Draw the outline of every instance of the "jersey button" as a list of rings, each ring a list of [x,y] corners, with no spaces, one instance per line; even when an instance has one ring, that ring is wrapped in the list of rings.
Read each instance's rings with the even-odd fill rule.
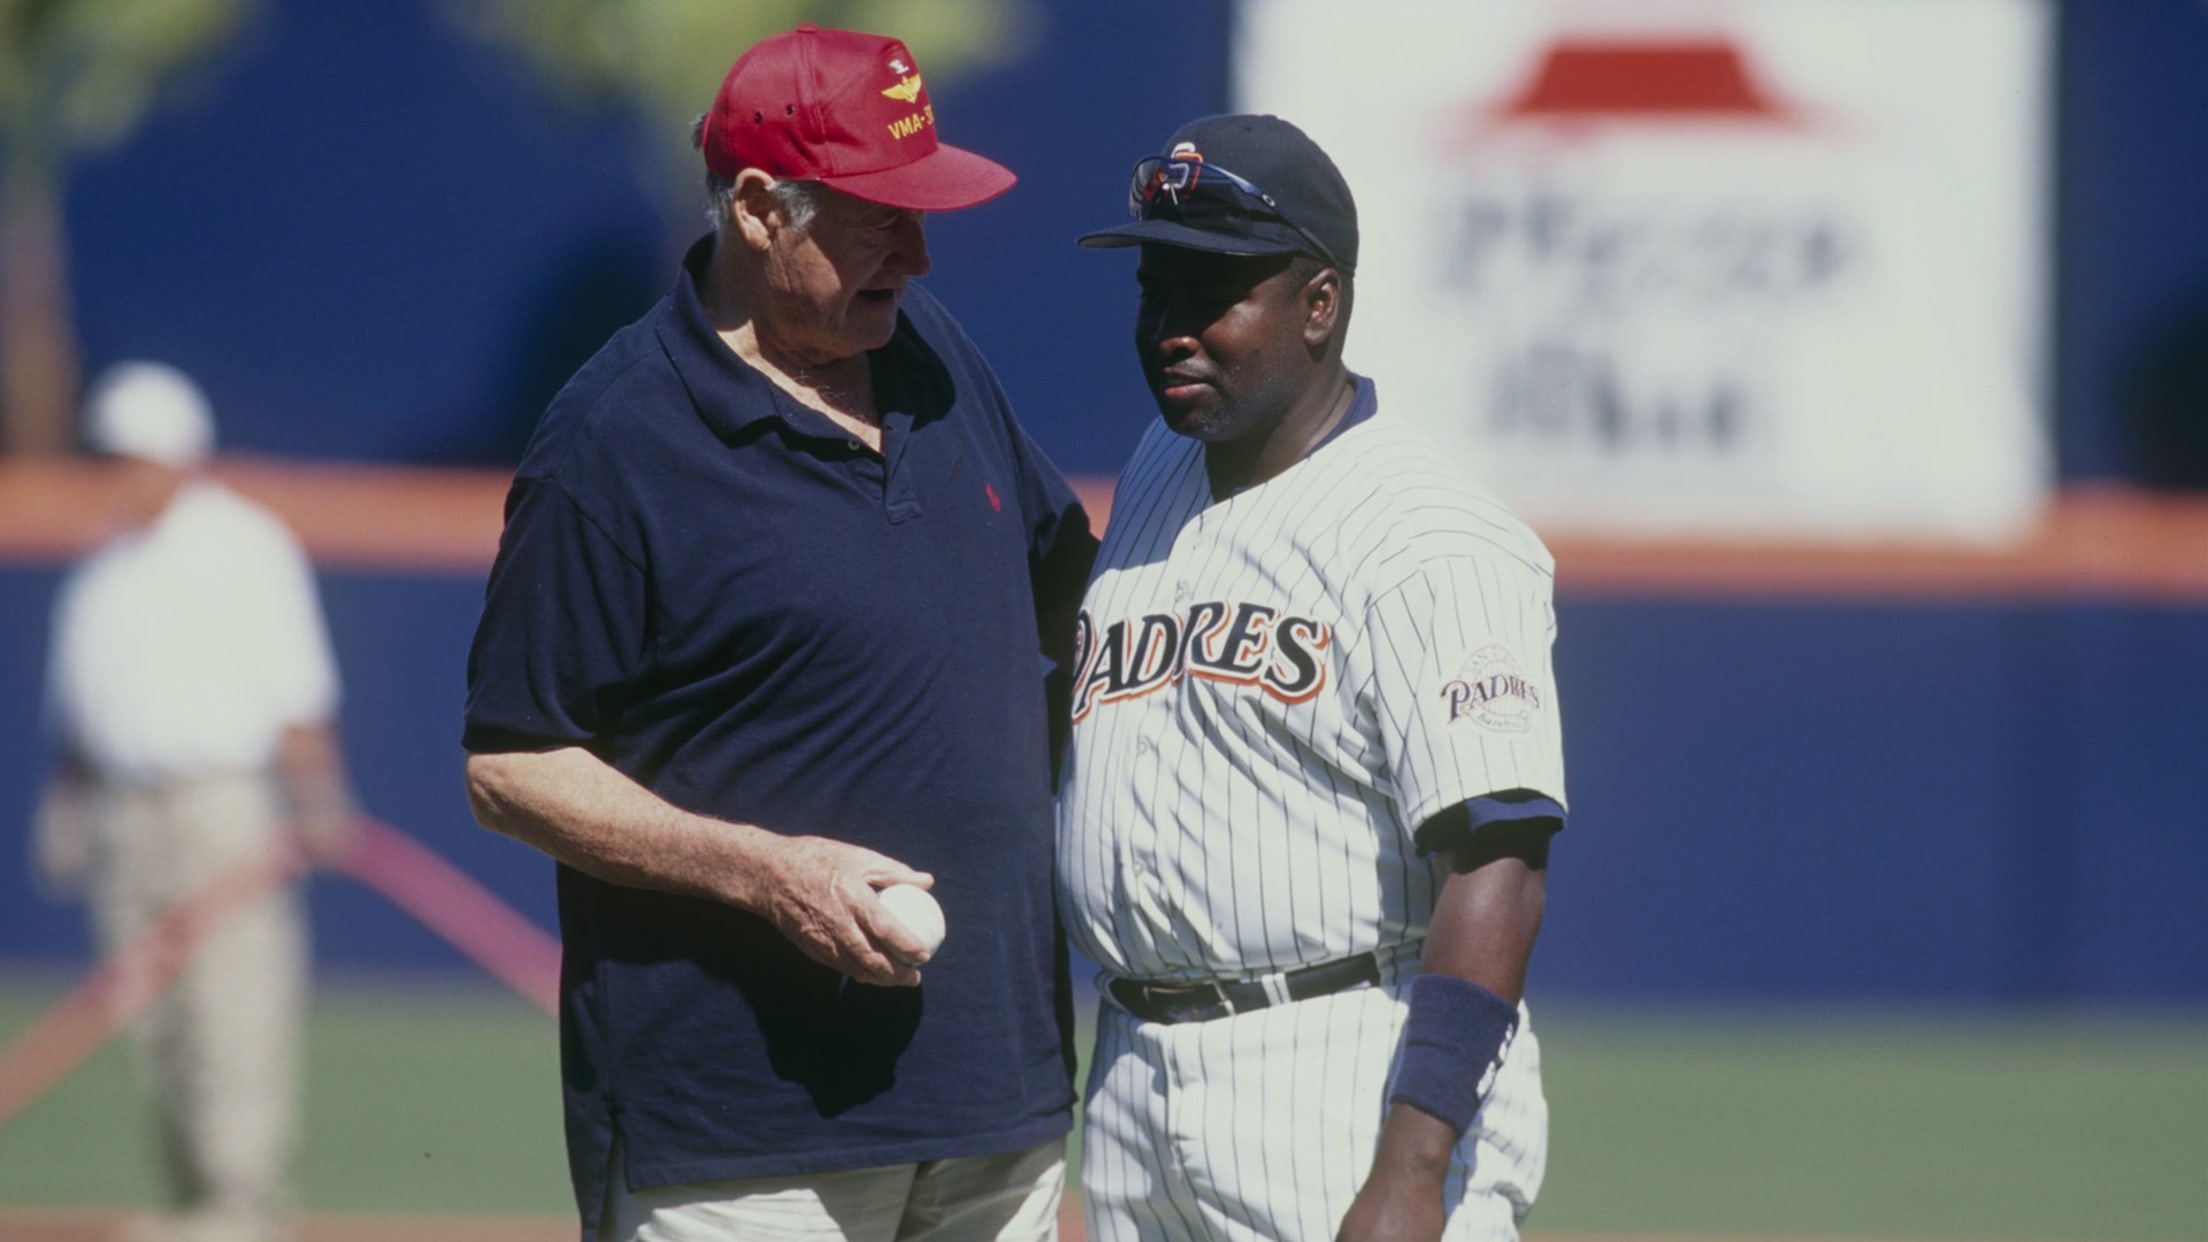
[[[1137,747],[1138,753],[1149,754],[1155,747],[1149,738],[1145,737],[1138,739]]]

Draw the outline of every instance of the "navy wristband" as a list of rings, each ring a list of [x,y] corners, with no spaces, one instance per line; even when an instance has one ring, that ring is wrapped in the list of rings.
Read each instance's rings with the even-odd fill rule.
[[[1391,1098],[1422,1110],[1449,1124],[1460,1137],[1469,1127],[1517,1030],[1518,1007],[1484,987],[1450,975],[1422,974],[1414,979],[1400,1065]]]

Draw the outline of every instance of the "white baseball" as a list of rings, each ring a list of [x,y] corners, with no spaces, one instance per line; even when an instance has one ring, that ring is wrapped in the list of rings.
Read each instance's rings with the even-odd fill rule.
[[[939,905],[927,890],[910,884],[894,884],[879,891],[879,900],[922,942],[928,954],[933,955],[943,942],[946,930],[944,915]]]

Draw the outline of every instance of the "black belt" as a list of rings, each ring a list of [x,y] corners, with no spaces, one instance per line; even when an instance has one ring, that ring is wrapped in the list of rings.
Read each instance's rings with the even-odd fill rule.
[[[1257,980],[1208,981],[1185,983],[1150,983],[1128,978],[1110,978],[1106,987],[1115,1002],[1143,1021],[1166,1023],[1205,1021],[1262,1008],[1284,1001],[1296,1001],[1380,983],[1381,975],[1376,955],[1371,952],[1289,972],[1278,977],[1277,990]]]

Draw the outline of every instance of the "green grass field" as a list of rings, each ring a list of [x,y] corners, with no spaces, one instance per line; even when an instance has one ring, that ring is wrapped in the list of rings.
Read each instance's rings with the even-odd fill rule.
[[[312,1007],[305,1126],[296,1179],[301,1206],[324,1211],[570,1213],[560,1123],[555,1032],[550,1019],[494,985],[416,983],[409,985],[323,985]],[[0,1132],[0,1205],[154,1205],[162,1194],[149,1107],[138,1089],[125,1041],[118,1039]],[[0,1031],[13,1032],[34,1017],[55,989],[0,986]]]
[[[1662,1016],[1543,1012],[1544,1072],[1552,1109],[1551,1172],[1531,1231],[1811,1235],[1829,1238],[2208,1239],[2208,1021],[1831,1016],[1737,1015],[1690,1022]]]
[[[1700,1017],[1550,1006],[1537,1019],[1552,1110],[1550,1177],[1527,1235],[1744,1236],[2172,1242],[2208,1238],[2208,1015],[2159,1019],[1765,1013]],[[483,986],[325,984],[312,1017],[307,1132],[297,1179],[303,1207],[338,1212],[567,1213],[552,1024],[519,1001]],[[151,1205],[159,1193],[146,1112],[122,1047],[112,1045],[0,1133],[0,1205]],[[0,988],[0,1039],[23,1027],[59,990],[21,982]]]

